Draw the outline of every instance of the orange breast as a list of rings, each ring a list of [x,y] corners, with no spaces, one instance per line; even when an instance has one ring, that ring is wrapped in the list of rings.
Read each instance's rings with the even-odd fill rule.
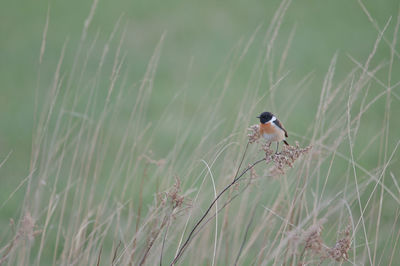
[[[261,122],[260,127],[260,132],[261,136],[263,134],[272,134],[276,133],[276,130],[274,126],[270,123],[262,124]]]

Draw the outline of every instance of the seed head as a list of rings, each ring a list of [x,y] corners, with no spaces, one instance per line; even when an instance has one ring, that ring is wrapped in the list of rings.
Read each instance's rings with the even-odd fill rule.
[[[248,128],[249,132],[250,131],[248,135],[249,141],[249,143],[253,143],[258,141],[260,139],[259,126],[260,125],[256,124]]]

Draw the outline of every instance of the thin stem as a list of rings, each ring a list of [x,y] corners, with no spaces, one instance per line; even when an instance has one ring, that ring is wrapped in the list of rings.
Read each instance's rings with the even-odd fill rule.
[[[234,177],[234,179],[236,178],[238,174],[240,169],[245,157],[246,153],[248,149],[248,147],[250,143],[248,140],[246,147],[245,148],[244,154],[243,152],[242,158],[238,167],[236,173]]]
[[[169,229],[170,223],[170,219],[168,219],[167,226],[163,239],[162,244],[161,252],[160,257],[160,261],[159,265],[162,266],[163,253],[165,244],[165,242]]]
[[[235,266],[239,264],[238,263],[240,256],[242,252],[248,236],[249,230],[254,218],[255,214],[255,210],[256,208],[254,206],[252,213],[251,218],[246,228],[244,237],[240,248],[238,253],[234,264]]]
[[[233,181],[221,191],[218,195],[212,202],[206,211],[200,219],[193,228],[190,233],[183,245],[182,245],[174,259],[170,265],[174,265],[182,255],[185,249],[188,245],[190,242],[195,231],[205,218],[216,202],[227,190],[237,182],[241,179],[240,178],[256,165],[261,162],[267,160],[263,158],[255,162],[244,170],[239,176],[235,177]]]
[[[218,214],[220,212],[227,206],[242,193],[249,187],[250,183],[249,181],[244,188],[233,196],[228,200],[224,203],[224,205],[218,210]],[[193,238],[209,223],[216,215],[217,214],[213,214],[212,216],[208,218],[205,222],[202,223],[201,227],[193,234],[192,238]]]
[[[115,263],[116,258],[117,256],[118,250],[120,246],[122,243],[120,240],[115,250],[114,251],[113,259],[112,260],[111,265],[114,265]]]

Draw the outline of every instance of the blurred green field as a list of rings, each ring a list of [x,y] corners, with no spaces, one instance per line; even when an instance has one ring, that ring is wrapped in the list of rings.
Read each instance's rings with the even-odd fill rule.
[[[204,130],[215,128],[196,159],[211,158],[219,142],[231,134],[245,136],[244,129],[258,122],[255,117],[261,112],[268,110],[276,113],[289,131],[289,142],[299,141],[306,146],[312,135],[310,128],[314,122],[325,77],[334,54],[338,54],[333,83],[338,84],[357,66],[351,58],[364,63],[372,52],[379,33],[357,1],[340,0],[318,1],[294,1],[287,10],[274,46],[274,57],[265,70],[254,69],[265,51],[265,33],[281,1],[234,1],[228,2],[204,1],[99,1],[82,47],[81,64],[92,42],[96,41],[82,79],[75,72],[75,79],[69,81],[75,57],[80,46],[83,26],[92,6],[92,1],[18,1],[5,0],[0,11],[0,163],[9,156],[0,169],[0,243],[5,246],[9,238],[10,219],[20,220],[32,156],[32,136],[35,120],[35,101],[39,103],[39,112],[46,102],[64,44],[65,53],[59,77],[64,80],[59,95],[67,95],[67,103],[73,102],[68,97],[76,91],[80,96],[76,109],[83,111],[92,98],[96,102],[91,107],[89,120],[97,121],[101,114],[108,92],[116,51],[120,50],[118,57],[123,63],[112,99],[119,110],[109,123],[114,126],[106,130],[110,148],[101,170],[107,173],[112,172],[115,157],[133,106],[138,98],[138,89],[159,41],[164,36],[156,67],[151,97],[147,98],[148,104],[138,125],[145,127],[149,121],[149,130],[141,141],[142,148],[156,159],[168,157],[190,124],[193,128],[182,144],[182,152],[175,156],[174,168],[165,172],[165,179],[151,184],[155,186],[170,187],[174,175],[183,175],[189,168],[185,159],[190,157],[204,135]],[[400,114],[400,99],[392,96],[388,132],[388,150],[382,151],[383,144],[380,136],[370,144],[371,139],[380,133],[387,103],[385,97],[379,98],[364,115],[353,146],[355,157],[363,153],[356,162],[368,171],[374,172],[389,158],[399,140]],[[399,12],[399,1],[370,1],[362,1],[380,29],[390,22],[371,62],[371,69],[383,65],[373,76],[387,84],[391,51],[388,44],[392,41]],[[400,172],[398,152],[395,152],[385,172],[384,184],[394,191]],[[383,232],[398,222],[395,218],[400,207],[388,197],[382,211]],[[361,106],[363,97],[368,102],[385,89],[373,79],[369,84],[368,94],[361,93],[360,98],[352,107],[352,112]],[[116,27],[115,37],[110,43],[102,72],[98,77],[96,73],[106,43]],[[332,171],[332,176],[352,172],[347,161],[338,161]],[[400,61],[397,54],[392,65],[392,86],[400,81]],[[109,183],[107,179],[100,178],[96,183],[96,198],[100,200]],[[153,202],[156,189],[150,185],[144,192],[144,209]],[[39,62],[43,33],[49,11],[49,19],[45,50],[41,65]],[[139,193],[140,177],[134,176],[125,195]],[[332,197],[340,191],[340,184],[330,178],[326,193]],[[274,102],[270,103],[269,89],[280,77],[284,77],[277,88]],[[183,178],[184,187],[196,187],[198,180],[192,176]],[[290,38],[291,43],[285,64],[280,67],[281,57]],[[53,254],[44,252],[42,256],[43,265],[52,264]],[[255,39],[242,60],[239,55],[253,35]],[[85,88],[76,85],[83,84],[88,86],[93,82],[97,84],[94,96]],[[239,112],[242,103],[248,104],[247,110],[254,111],[249,116]],[[349,148],[342,144],[337,150],[350,158]],[[292,91],[306,75],[310,76],[300,90]],[[335,113],[331,111],[325,129],[335,122]],[[258,71],[266,73],[257,84],[253,75]],[[248,93],[260,102],[246,102]],[[67,177],[69,169],[62,169],[61,176]],[[70,81],[71,87],[69,92],[62,90]],[[396,95],[400,95],[399,85],[392,90]],[[244,147],[246,142],[242,137],[238,147]],[[59,186],[61,190],[67,181],[61,179]],[[50,128],[57,128],[56,121],[51,121]],[[321,168],[324,172],[329,168],[329,163]],[[225,85],[226,89],[220,102],[218,98],[224,90]],[[55,176],[49,176],[50,187]],[[272,68],[273,82],[268,73]],[[146,167],[139,165],[139,173]],[[364,203],[369,199],[364,195],[362,199]],[[117,99],[120,90],[122,100]],[[328,139],[325,145],[333,145]],[[119,198],[117,193],[110,198]],[[395,258],[400,258],[398,250]]]

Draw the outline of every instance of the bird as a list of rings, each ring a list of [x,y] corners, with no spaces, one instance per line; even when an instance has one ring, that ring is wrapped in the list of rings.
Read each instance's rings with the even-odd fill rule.
[[[288,134],[286,130],[278,119],[270,112],[262,112],[257,118],[261,119],[260,120],[260,135],[264,137],[267,141],[268,142],[277,142],[276,154],[278,151],[280,141],[283,141],[285,145],[289,145],[286,139],[288,136]]]

